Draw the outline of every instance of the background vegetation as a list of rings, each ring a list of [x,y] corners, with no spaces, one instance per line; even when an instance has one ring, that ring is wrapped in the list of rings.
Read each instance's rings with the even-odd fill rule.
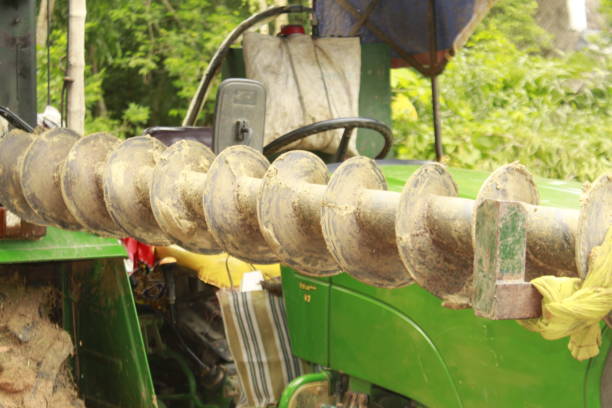
[[[563,179],[591,180],[612,168],[612,129],[610,92],[611,46],[609,32],[591,36],[589,45],[577,52],[563,53],[551,49],[551,39],[536,23],[534,17],[537,7],[535,0],[500,0],[464,48],[451,62],[441,77],[441,110],[444,146],[448,164],[457,167],[492,170],[502,164],[518,160],[538,175]],[[393,110],[394,130],[397,141],[396,152],[403,158],[425,157],[434,158],[429,84],[411,69],[394,70],[392,75],[394,92]],[[603,1],[604,6],[609,8],[610,1]]]
[[[609,33],[600,34],[583,50],[568,55],[552,50],[547,34],[535,24],[536,0],[500,0],[465,47],[453,60],[440,79],[444,145],[449,165],[468,168],[492,169],[503,163],[519,160],[539,175],[560,178],[590,180],[612,167],[612,152],[610,92],[611,44]],[[265,0],[148,0],[136,1],[106,0],[88,2],[86,53],[87,132],[110,130],[122,137],[138,134],[148,125],[179,125],[207,62],[218,45],[231,29],[255,10],[265,6]],[[394,130],[397,156],[405,158],[434,158],[429,83],[413,70],[401,69],[392,73]],[[65,60],[67,0],[56,0],[52,17],[50,41],[51,104],[59,108]],[[46,47],[39,47],[39,110],[47,104]],[[602,0],[604,15],[612,16],[611,0]],[[210,100],[201,122],[209,122],[213,104]]]
[[[88,2],[86,33],[86,99],[88,111],[86,125],[86,132],[112,130],[118,136],[124,137],[138,134],[148,125],[179,125],[199,82],[200,77],[208,61],[227,33],[251,13],[241,0],[149,0],[139,1],[105,0]],[[51,104],[59,108],[66,52],[67,0],[56,0],[51,27]],[[46,94],[46,47],[39,47],[38,64],[39,111],[47,104]]]

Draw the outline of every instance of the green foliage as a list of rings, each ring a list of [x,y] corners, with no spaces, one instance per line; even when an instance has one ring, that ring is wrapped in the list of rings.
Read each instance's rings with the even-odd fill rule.
[[[595,45],[576,53],[551,57],[542,56],[549,42],[529,15],[523,11],[535,12],[535,1],[502,0],[465,47],[449,65],[439,80],[441,84],[441,116],[446,159],[450,166],[491,170],[505,163],[519,161],[529,167],[535,174],[555,178],[591,180],[612,167],[612,126],[610,98],[610,77],[611,59]],[[394,131],[397,139],[396,152],[402,158],[434,158],[431,116],[430,90],[428,81],[411,70],[395,70],[391,78],[395,94],[393,105]],[[406,111],[406,97],[412,101],[418,116]]]
[[[490,39],[500,35],[508,39],[516,46],[522,50],[529,53],[538,53],[551,46],[551,36],[535,22],[534,16],[537,11],[538,6],[535,0],[498,0],[497,4],[493,7],[489,13],[481,23],[478,32],[482,39]]]
[[[537,9],[535,0],[500,0],[464,49],[460,51],[440,78],[443,138],[449,164],[458,167],[493,169],[504,163],[519,160],[543,176],[589,180],[611,168],[610,57],[601,50],[611,47],[609,35],[602,35],[583,51],[565,55],[552,50],[550,36],[536,24],[533,16]],[[256,0],[153,0],[133,1],[108,0],[88,3],[86,50],[86,132],[110,131],[122,137],[140,134],[143,128],[154,125],[176,125],[180,123],[208,61],[225,36],[241,21],[261,6]],[[411,70],[393,70],[392,78],[394,93],[394,132],[397,138],[396,151],[400,157],[434,158],[429,82]],[[57,0],[51,34],[51,104],[60,107],[65,65],[67,0]],[[46,104],[46,48],[40,48],[38,58],[39,110]],[[201,117],[201,123],[210,123],[214,101],[211,97]],[[611,21],[612,0],[602,0],[602,13]]]
[[[138,134],[148,125],[179,125],[199,82],[202,73],[211,56],[223,39],[248,13],[241,0],[190,0],[132,1],[108,0],[88,2],[86,33],[86,96],[87,102],[86,132],[105,130],[122,137]],[[66,50],[67,0],[57,0],[53,20],[51,40],[51,104],[60,107]],[[41,108],[46,104],[46,49],[40,48],[38,58],[38,91]],[[209,122],[214,105],[214,89],[201,117],[203,123]]]
[[[600,9],[600,11],[604,16],[607,21],[608,24],[612,23],[612,0],[601,0]]]

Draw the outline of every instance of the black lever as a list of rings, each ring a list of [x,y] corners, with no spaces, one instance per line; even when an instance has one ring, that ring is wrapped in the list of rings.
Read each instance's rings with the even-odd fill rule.
[[[0,116],[4,117],[9,123],[15,127],[30,133],[34,131],[34,128],[31,126],[24,120],[15,113],[8,108],[0,105]]]

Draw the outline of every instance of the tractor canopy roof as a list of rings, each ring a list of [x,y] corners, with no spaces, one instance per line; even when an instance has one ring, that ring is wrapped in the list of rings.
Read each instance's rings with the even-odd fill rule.
[[[360,35],[363,42],[384,42],[390,45],[393,52],[394,66],[412,65],[426,76],[434,76],[440,73],[448,60],[459,48],[463,46],[478,24],[491,8],[496,0],[455,0],[451,1],[435,0],[395,0],[391,1],[369,0],[318,0],[315,6],[320,35],[325,37],[330,36],[349,36]]]

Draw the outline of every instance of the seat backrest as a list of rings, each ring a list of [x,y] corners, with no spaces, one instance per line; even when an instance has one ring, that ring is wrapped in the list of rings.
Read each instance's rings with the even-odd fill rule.
[[[391,95],[390,76],[391,52],[387,45],[381,43],[361,44],[361,82],[359,94],[358,115],[378,120],[390,126],[391,122]],[[242,78],[246,77],[243,48],[232,48],[225,59],[222,69],[222,78],[230,78],[235,77]],[[356,145],[360,154],[373,157],[382,149],[383,141],[374,131],[366,129],[358,129]]]

